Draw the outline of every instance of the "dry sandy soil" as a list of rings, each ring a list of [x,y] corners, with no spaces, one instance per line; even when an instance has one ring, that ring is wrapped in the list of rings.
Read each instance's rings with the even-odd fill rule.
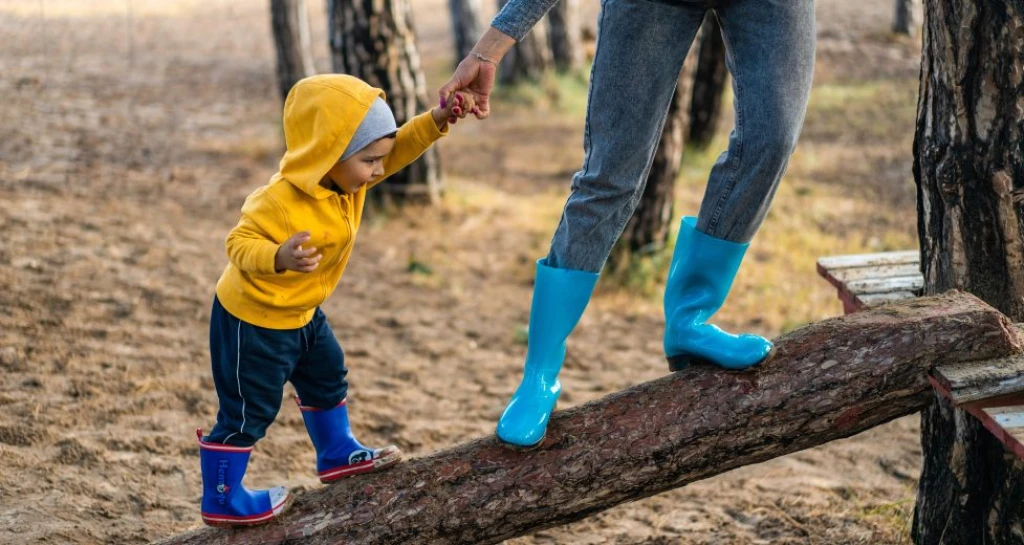
[[[224,264],[223,237],[236,220],[243,197],[273,175],[282,143],[266,2],[0,0],[0,468],[0,543],[142,543],[199,525],[200,480],[194,428],[211,426],[217,407],[208,368],[207,325],[213,286]],[[358,435],[369,444],[395,443],[416,456],[490,433],[521,369],[533,260],[542,255],[581,155],[582,123],[577,112],[501,104],[492,120],[460,123],[442,147],[449,191],[443,206],[402,211],[368,224],[339,291],[324,306],[351,364],[351,410]],[[887,249],[914,241],[910,146],[919,43],[888,37],[891,0],[819,0],[819,69],[804,140],[721,324],[771,335],[840,312],[832,291],[813,273],[813,257],[822,253]],[[669,493],[613,508],[583,521],[510,541],[517,544],[840,544],[904,542],[920,464],[917,417],[907,417],[858,436],[725,474]],[[576,405],[662,374],[659,301],[608,287],[601,290],[572,338],[562,406]],[[255,451],[247,481],[252,486],[316,487],[313,452],[298,412],[288,403]],[[439,84],[451,56],[444,1],[415,0],[419,38],[431,90]],[[846,108],[877,98],[879,90],[900,107],[900,115],[877,109],[867,117]],[[679,205],[695,211],[703,175],[687,170]],[[317,43],[323,43],[323,13],[314,13]],[[322,47],[317,54],[321,71],[329,65]]]

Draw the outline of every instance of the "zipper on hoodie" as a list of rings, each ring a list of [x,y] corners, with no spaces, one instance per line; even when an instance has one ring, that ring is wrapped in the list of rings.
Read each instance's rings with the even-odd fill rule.
[[[355,233],[351,210],[345,211],[345,204],[348,200],[342,198],[342,193],[336,192],[328,198],[335,201],[339,213],[345,222],[349,230],[348,242],[346,246],[340,248],[338,257],[340,262],[344,254],[350,247],[354,241],[354,237]],[[325,267],[320,274],[320,281],[322,292],[320,300],[325,302],[328,294],[327,276]]]

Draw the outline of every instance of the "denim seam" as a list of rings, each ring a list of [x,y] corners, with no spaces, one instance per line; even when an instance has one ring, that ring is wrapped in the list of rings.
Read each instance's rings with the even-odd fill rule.
[[[736,95],[734,100],[736,115],[735,130],[737,137],[737,146],[735,162],[735,167],[730,174],[723,191],[715,207],[708,225],[707,234],[714,236],[724,207],[734,187],[736,178],[741,168],[744,142],[743,131],[743,110],[741,97],[743,93],[742,81],[739,75],[740,69],[739,62],[734,62],[735,73],[733,79],[736,89]],[[725,30],[725,25],[720,15],[716,10],[716,16],[719,16],[721,32],[724,40],[728,43],[728,36]]]
[[[588,152],[585,157],[584,163],[582,167],[581,175],[585,175],[588,171],[592,148],[591,145],[591,108],[588,106],[593,103],[594,77],[598,63],[598,59],[601,52],[601,39],[599,35],[596,45],[594,61],[591,66],[590,81],[588,92],[587,111],[584,130],[584,146]],[[597,27],[600,35],[600,28],[603,26],[606,13],[606,2],[602,1],[600,11]]]

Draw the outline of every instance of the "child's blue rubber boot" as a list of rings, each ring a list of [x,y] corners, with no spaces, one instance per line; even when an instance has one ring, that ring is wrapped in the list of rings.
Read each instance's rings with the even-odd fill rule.
[[[256,525],[266,523],[282,514],[292,502],[293,497],[285,487],[275,487],[268,490],[248,490],[241,484],[253,447],[240,447],[203,441],[202,430],[196,429],[200,448],[203,494],[201,505],[202,520],[208,525],[229,527]]]
[[[499,439],[515,447],[527,448],[539,445],[545,436],[547,425],[560,393],[561,387],[558,377],[566,352],[566,339],[576,325],[588,303],[599,275],[584,271],[552,268],[542,259],[537,262],[531,312],[528,329],[528,346],[522,381],[498,422],[496,433]]]
[[[762,337],[751,334],[734,335],[706,322],[724,303],[749,243],[732,242],[710,236],[696,230],[696,217],[684,217],[681,223],[664,296],[664,310],[666,318],[664,348],[671,372],[686,368],[691,363],[709,363],[728,369],[744,369],[766,361],[773,353],[773,343]]]
[[[402,456],[401,450],[393,445],[378,449],[369,449],[358,442],[352,435],[347,410],[346,400],[342,400],[338,405],[330,409],[319,409],[301,404],[301,400],[296,395],[295,399],[301,411],[309,435],[317,452],[317,468],[319,477],[322,483],[330,483],[345,477],[381,469],[392,465],[401,460]]]

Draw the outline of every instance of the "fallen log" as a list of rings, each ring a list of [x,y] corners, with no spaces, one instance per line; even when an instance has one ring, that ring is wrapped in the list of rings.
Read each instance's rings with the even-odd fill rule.
[[[1005,316],[971,295],[953,291],[939,296],[915,299],[805,326],[777,340],[777,357],[763,368],[748,372],[728,372],[707,367],[696,367],[554,414],[546,441],[536,451],[520,452],[501,447],[493,437],[486,437],[407,462],[387,472],[351,478],[343,483],[300,494],[290,513],[277,523],[243,530],[201,529],[162,541],[164,545],[300,543],[449,544],[490,543],[577,520],[627,501],[636,500],[734,469],[853,435],[893,419],[920,411],[933,399],[927,373],[936,365],[1000,357],[1021,351],[1016,328]]]

